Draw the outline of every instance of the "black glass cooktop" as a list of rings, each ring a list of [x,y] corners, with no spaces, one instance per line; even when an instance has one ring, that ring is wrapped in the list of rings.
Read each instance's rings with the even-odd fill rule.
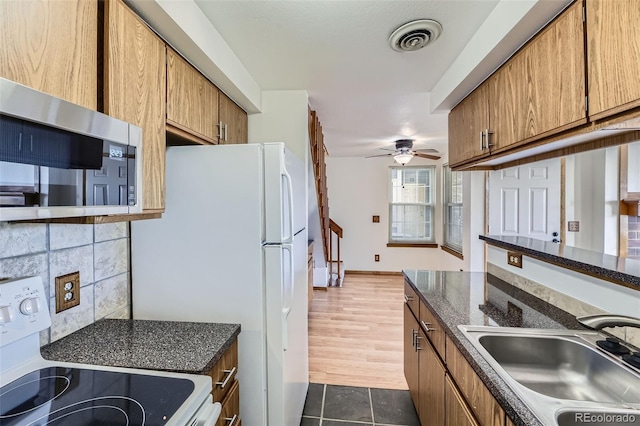
[[[0,426],[21,425],[41,426],[45,425],[104,426],[108,425],[147,426],[164,425],[186,400],[195,388],[193,382],[187,379],[84,369],[56,367],[49,367],[32,372],[0,388]]]

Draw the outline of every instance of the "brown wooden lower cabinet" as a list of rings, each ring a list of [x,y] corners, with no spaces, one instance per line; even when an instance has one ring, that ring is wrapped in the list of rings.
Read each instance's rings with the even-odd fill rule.
[[[239,383],[236,378],[238,367],[238,343],[237,338],[217,362],[209,373],[213,383],[212,396],[214,402],[220,402],[222,406],[222,412],[215,426],[237,426],[241,424],[240,420]]]
[[[232,385],[228,394],[222,402],[222,408],[221,413],[215,426],[236,426],[241,425],[239,397],[239,384],[237,380],[235,380]]]
[[[404,371],[408,386],[422,426],[440,425],[461,426],[465,425],[482,426],[504,426],[506,417],[503,409],[448,336],[444,343],[444,361],[439,355],[431,340],[432,332],[428,332],[418,321],[410,306],[411,299],[404,306]],[[443,330],[439,321],[431,317],[431,327]],[[420,315],[425,308],[423,304],[420,308]],[[510,422],[506,426],[513,426]]]
[[[444,424],[445,418],[445,376],[446,370],[428,339],[423,331],[419,330],[417,341],[417,347],[419,355],[419,382],[418,387],[419,401],[416,407],[418,412],[420,422],[422,426],[440,426]]]
[[[449,375],[447,374],[445,383],[446,417],[445,415],[446,422],[440,423],[446,426],[479,426],[479,425],[471,413],[465,401],[456,388]]]
[[[405,375],[413,402],[416,409],[419,405],[419,371],[418,369],[419,355],[415,347],[416,333],[418,333],[419,327],[417,320],[414,317],[408,305],[405,303],[404,310],[404,371]]]
[[[446,364],[451,376],[457,385],[472,411],[482,426],[503,426],[505,422],[505,414],[503,410],[479,377],[472,368],[447,335],[446,344]]]

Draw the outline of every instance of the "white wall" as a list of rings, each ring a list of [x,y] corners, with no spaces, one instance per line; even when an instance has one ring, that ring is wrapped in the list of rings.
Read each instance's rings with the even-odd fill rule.
[[[419,248],[387,247],[388,234],[389,167],[394,164],[391,157],[372,158],[338,157],[326,157],[330,217],[344,229],[344,237],[341,244],[342,256],[346,270],[372,271],[399,271],[403,269],[468,270],[468,261],[461,260],[445,252],[439,248]],[[410,165],[437,164],[436,175],[437,200],[441,200],[442,176],[441,163],[414,157]],[[440,205],[436,208],[435,223],[435,233],[438,244],[442,242],[442,210]],[[372,215],[380,215],[380,223],[372,223]],[[380,262],[374,262],[374,254],[380,254]]]
[[[601,309],[607,312],[624,315],[638,316],[640,311],[640,298],[637,290],[613,283],[534,259],[528,256],[524,256],[521,270],[507,264],[507,251],[498,247],[488,246],[488,262],[510,271],[516,274],[537,282],[549,288]]]
[[[248,115],[248,143],[269,142],[285,142],[286,146],[303,160],[308,161],[309,136],[308,131],[308,93],[303,90],[286,90],[282,91],[262,91],[262,112]]]
[[[567,245],[583,249],[617,255],[618,251],[618,155],[618,147],[610,148],[582,153],[566,157],[565,170],[566,179],[565,184],[565,221],[580,221],[580,232],[566,232],[565,241]]]
[[[464,265],[463,270],[483,272],[485,270],[484,257],[484,241],[479,239],[479,235],[485,235],[485,214],[486,192],[486,172],[480,171],[474,172],[463,172],[463,208],[464,238],[463,245]]]

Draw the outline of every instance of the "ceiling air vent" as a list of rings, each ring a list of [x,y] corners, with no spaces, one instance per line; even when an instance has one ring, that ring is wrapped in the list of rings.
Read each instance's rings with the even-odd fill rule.
[[[400,52],[406,52],[418,50],[424,47],[438,38],[442,31],[442,26],[434,20],[425,19],[423,20],[415,20],[404,24],[395,30],[389,38],[390,44],[393,49]]]

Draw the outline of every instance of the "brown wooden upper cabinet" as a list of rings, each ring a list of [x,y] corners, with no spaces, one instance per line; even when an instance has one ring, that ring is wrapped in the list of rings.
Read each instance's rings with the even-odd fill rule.
[[[167,48],[167,112],[166,119],[168,131],[174,133],[198,143],[208,143],[213,144],[218,143],[218,104],[219,90],[199,72],[171,48]]]
[[[471,94],[451,111],[449,118],[449,162],[454,166],[486,157],[494,152],[506,150],[586,123],[583,14],[581,1],[572,5],[537,35]]]
[[[110,0],[105,3],[105,51],[104,108],[106,114],[139,126],[143,129],[143,209],[148,210],[163,210],[165,206],[165,107],[166,103],[165,88],[165,44],[141,19],[120,0]]]
[[[586,0],[587,53],[589,109],[590,119],[596,120],[640,106],[640,80],[638,76],[640,59],[640,2],[636,0]]]
[[[246,112],[243,110],[224,94],[220,92],[219,101],[219,112],[218,135],[220,144],[238,144],[247,143],[248,137],[248,122]]]
[[[468,160],[484,157],[489,154],[485,144],[485,132],[490,128],[489,113],[489,85],[485,82],[461,102],[451,111],[448,118],[449,152],[449,163],[452,165],[463,163]]]
[[[0,45],[0,76],[94,110],[97,110],[97,50],[98,18],[96,1],[71,0],[67,1],[0,1],[0,28],[2,28],[2,41]]]

